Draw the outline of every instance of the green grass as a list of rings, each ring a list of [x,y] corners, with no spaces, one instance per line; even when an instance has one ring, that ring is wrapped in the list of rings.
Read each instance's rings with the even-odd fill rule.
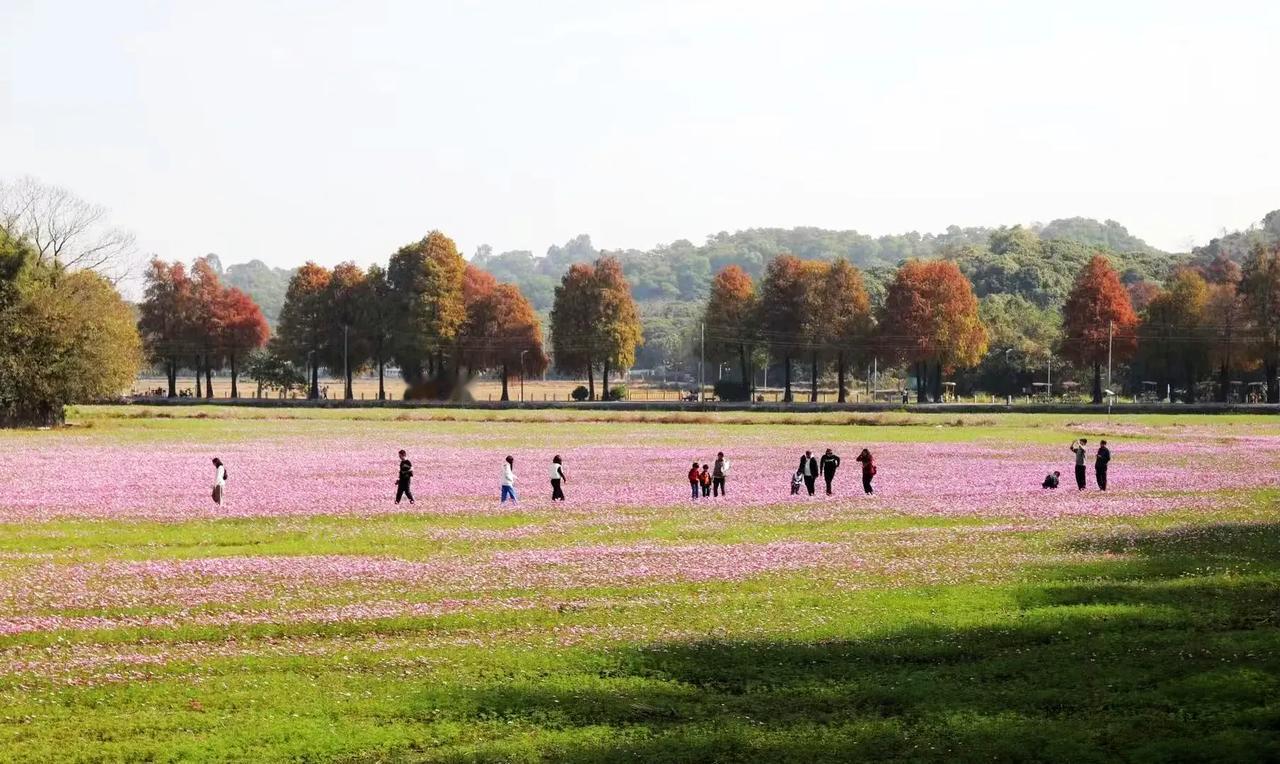
[[[31,671],[0,673],[0,759],[18,761],[848,761],[1263,761],[1280,759],[1280,530],[1275,491],[1261,489],[1213,511],[1174,511],[1137,518],[1079,518],[1032,524],[1031,530],[992,530],[1008,520],[915,518],[889,514],[824,521],[710,525],[675,512],[649,512],[642,527],[594,526],[589,517],[515,541],[471,541],[439,532],[543,526],[547,515],[503,515],[268,518],[171,523],[62,520],[0,527],[0,582],[18,580],[34,565],[244,555],[367,554],[419,559],[588,542],[830,540],[854,543],[868,569],[852,577],[829,572],[764,576],[737,583],[675,583],[540,591],[531,609],[472,609],[441,616],[214,628],[200,625],[0,635],[0,663],[32,660]],[[4,435],[17,441],[30,437],[101,438],[105,443],[221,436],[290,437],[333,424],[330,411],[259,422],[252,415],[136,420],[97,407],[78,411],[73,432]],[[1037,440],[1063,438],[1082,417],[1014,417],[941,429],[911,420],[875,425],[876,438]],[[1161,416],[1122,419],[1148,429],[1146,437],[1177,437],[1180,429],[1272,432],[1270,419]],[[570,422],[572,436],[588,439],[662,424]],[[413,426],[378,410],[362,410],[344,426],[379,428]],[[474,432],[494,425],[470,420],[433,422],[442,432]],[[815,428],[827,440],[858,428],[829,423]],[[466,592],[401,591],[423,601]],[[743,426],[767,439],[771,428],[797,425],[763,423]],[[316,592],[315,602],[340,601],[348,592]],[[161,656],[163,660],[120,662],[120,656]],[[103,665],[65,667],[97,657]]]

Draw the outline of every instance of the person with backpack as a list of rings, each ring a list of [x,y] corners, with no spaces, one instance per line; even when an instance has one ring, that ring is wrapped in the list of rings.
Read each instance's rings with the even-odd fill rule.
[[[862,466],[862,481],[865,494],[870,495],[874,493],[872,485],[872,481],[877,473],[877,469],[869,449],[864,448],[856,459]]]
[[[825,491],[827,495],[832,495],[832,483],[837,470],[841,462],[840,456],[834,454],[832,448],[827,448],[820,461],[820,467],[825,483]]]
[[[701,489],[702,497],[710,497],[711,493],[711,485],[712,481],[708,464],[703,464],[699,476],[699,482]]]
[[[407,454],[405,450],[398,451],[399,461],[399,469],[396,484],[397,488],[395,498],[395,503],[399,504],[402,498],[407,498],[411,505],[415,503],[411,488],[411,480],[413,476],[413,470],[411,461],[407,459]]]
[[[819,469],[817,459],[812,455],[811,451],[806,451],[800,461],[798,471],[802,474],[804,483],[809,496],[815,495],[816,490],[816,481]]]
[[[1095,458],[1095,481],[1099,489],[1102,491],[1107,491],[1107,472],[1109,463],[1111,456],[1106,440],[1101,440]]]
[[[1082,438],[1072,442],[1070,447],[1075,457],[1075,477],[1078,490],[1083,491],[1086,487],[1086,464],[1087,454],[1086,449],[1087,439]]]
[[[562,489],[562,483],[567,482],[562,465],[562,460],[560,454],[553,457],[550,473],[550,480],[552,488],[552,494],[551,499],[553,502],[558,500],[562,502],[565,500],[565,495]]]
[[[502,482],[500,503],[505,503],[509,497],[513,503],[518,501],[514,486],[516,481],[516,475],[514,471],[514,458],[509,454],[505,459]]]
[[[211,460],[215,468],[215,477],[212,489],[211,497],[214,503],[220,507],[223,503],[225,492],[225,488],[228,477],[227,471],[223,463],[219,458],[215,457]]]
[[[699,463],[694,461],[688,474],[688,478],[691,488],[692,498],[696,500],[701,494],[701,487]]]
[[[729,462],[725,458],[723,452],[718,452],[712,471],[712,496],[725,496],[725,482],[729,468]]]

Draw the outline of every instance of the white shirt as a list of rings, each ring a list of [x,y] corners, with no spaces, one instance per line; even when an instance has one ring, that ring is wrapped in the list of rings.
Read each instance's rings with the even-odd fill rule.
[[[563,478],[562,464],[556,463],[552,463],[549,473],[550,479],[557,480],[562,480]]]
[[[516,476],[510,463],[504,463],[502,485],[513,487],[516,480]]]
[[[224,466],[220,465],[215,469],[215,486],[225,487],[226,479],[226,471]]]

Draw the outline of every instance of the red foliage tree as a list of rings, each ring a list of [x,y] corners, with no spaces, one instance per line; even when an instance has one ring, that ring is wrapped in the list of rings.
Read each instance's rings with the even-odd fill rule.
[[[1096,254],[1080,271],[1063,307],[1064,318],[1062,352],[1067,358],[1082,365],[1092,365],[1094,373],[1093,403],[1101,403],[1103,399],[1101,368],[1108,358],[1109,346],[1114,360],[1129,359],[1137,350],[1136,328],[1139,322],[1129,295],[1106,258]]]
[[[250,352],[265,345],[270,335],[269,326],[258,305],[247,294],[236,288],[229,288],[223,292],[218,308],[216,322],[219,329],[219,351],[228,360],[231,379],[230,397],[238,398],[238,361]]]
[[[712,282],[704,314],[705,330],[712,361],[718,363],[730,359],[738,361],[744,393],[750,393],[752,386],[751,357],[755,340],[755,326],[759,303],[754,284],[749,274],[738,265],[730,265],[718,272]]]

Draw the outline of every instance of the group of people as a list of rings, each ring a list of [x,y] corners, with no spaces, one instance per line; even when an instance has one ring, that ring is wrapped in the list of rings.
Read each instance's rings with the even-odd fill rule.
[[[803,487],[810,496],[815,495],[818,477],[822,477],[827,495],[833,494],[833,483],[843,460],[828,447],[820,458],[805,450],[791,479],[791,495],[797,495]],[[693,499],[725,496],[730,464],[723,452],[718,452],[712,464],[693,462],[687,475]],[[411,505],[415,502],[411,489],[413,466],[405,450],[400,450],[398,474],[396,480],[395,504],[406,498]],[[1070,448],[1075,458],[1075,477],[1078,490],[1085,490],[1087,482],[1088,439],[1081,438],[1072,442]],[[515,461],[509,454],[504,460],[501,486],[500,503],[517,502]],[[564,485],[568,482],[561,455],[554,455],[549,470],[552,501],[565,501]],[[1097,488],[1107,491],[1107,475],[1111,454],[1106,440],[1102,440],[1095,454],[1094,475]],[[877,467],[869,449],[864,448],[855,459],[860,463],[863,490],[868,496],[874,493],[872,482],[877,473]],[[227,469],[220,458],[213,458],[215,471],[212,498],[215,504],[223,505],[228,477]],[[1053,471],[1043,479],[1042,489],[1057,489],[1060,483],[1060,471]]]
[[[1075,464],[1074,468],[1075,478],[1078,490],[1083,491],[1087,485],[1087,439],[1081,438],[1071,442],[1070,449],[1074,455]],[[1101,440],[1095,455],[1094,468],[1095,482],[1100,491],[1107,491],[1107,477],[1109,462],[1112,456],[1105,440]],[[1055,489],[1059,487],[1060,477],[1060,471],[1054,471],[1047,475],[1042,483],[1042,489]]]
[[[809,495],[815,495],[817,479],[820,474],[824,481],[826,494],[831,495],[833,491],[833,482],[837,471],[841,464],[841,457],[834,453],[831,448],[827,448],[819,460],[811,451],[807,451],[802,455],[797,469],[791,479],[791,495],[797,495],[803,485]],[[855,459],[861,464],[862,482],[864,493],[869,495],[874,493],[872,481],[877,471],[873,456],[865,447]]]
[[[693,462],[687,476],[690,484],[692,498],[696,500],[700,497],[717,497],[726,495],[725,488],[730,465],[723,452],[718,452],[713,466],[703,463],[700,468],[697,459]]]

